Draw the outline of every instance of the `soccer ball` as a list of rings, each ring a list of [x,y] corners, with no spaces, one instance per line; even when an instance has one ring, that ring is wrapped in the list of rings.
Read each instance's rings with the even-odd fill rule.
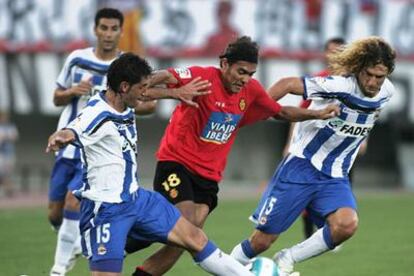
[[[252,262],[247,266],[249,266],[249,270],[256,276],[279,276],[279,269],[277,265],[272,259],[265,257],[256,257],[258,258],[254,258]]]

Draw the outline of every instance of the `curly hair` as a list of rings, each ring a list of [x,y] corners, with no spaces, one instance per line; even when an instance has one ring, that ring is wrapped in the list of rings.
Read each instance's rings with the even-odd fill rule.
[[[328,66],[333,75],[344,75],[357,74],[365,68],[374,66],[380,64],[382,64],[388,68],[388,74],[392,73],[395,67],[395,62],[396,54],[394,49],[386,42],[382,38],[374,36],[369,37],[357,40],[347,45],[338,48],[338,50],[332,53],[327,55]]]

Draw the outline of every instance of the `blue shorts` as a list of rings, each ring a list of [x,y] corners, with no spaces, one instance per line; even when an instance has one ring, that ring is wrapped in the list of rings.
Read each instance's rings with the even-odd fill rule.
[[[60,158],[56,160],[52,172],[49,187],[49,201],[64,201],[65,197],[68,190],[71,191],[79,189],[82,187],[82,178],[83,174],[81,160],[79,159],[74,159]]]
[[[268,184],[266,191],[264,192],[256,210],[250,218],[257,224],[256,229],[269,234],[279,234],[287,230],[295,221],[300,215],[305,208],[310,212],[310,216],[318,227],[323,227],[327,215],[343,207],[357,208],[356,201],[351,189],[350,183],[348,178],[334,178],[326,175],[316,169],[308,160],[296,157],[290,157],[283,161]]]
[[[128,234],[130,233],[132,237],[146,241],[167,243],[168,235],[173,228],[181,215],[178,209],[171,204],[162,196],[158,193],[139,188],[137,192],[137,196],[132,201],[117,204],[113,203],[100,203],[85,199],[81,199],[81,213],[80,226],[82,237],[82,244],[83,254],[89,259],[91,268],[93,264],[105,263],[103,267],[95,267],[95,271],[122,272],[122,264],[124,256],[124,250]]]

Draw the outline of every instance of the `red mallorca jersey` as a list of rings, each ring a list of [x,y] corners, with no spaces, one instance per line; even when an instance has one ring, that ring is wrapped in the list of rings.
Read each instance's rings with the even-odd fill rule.
[[[191,107],[181,102],[174,110],[161,142],[157,155],[158,161],[174,161],[183,165],[191,171],[203,177],[217,182],[221,180],[223,171],[225,167],[227,158],[239,128],[257,121],[266,119],[277,114],[282,107],[270,97],[258,81],[252,79],[243,87],[239,93],[231,93],[226,91],[222,83],[220,69],[213,67],[193,67],[169,70],[179,82],[172,87],[179,87],[186,84],[198,76],[211,82],[211,94],[197,97],[195,101],[199,104],[199,108]]]

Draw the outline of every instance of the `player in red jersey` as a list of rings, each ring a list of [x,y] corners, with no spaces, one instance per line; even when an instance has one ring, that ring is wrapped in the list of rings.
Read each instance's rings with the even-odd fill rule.
[[[202,228],[207,217],[217,205],[218,182],[222,179],[222,174],[226,164],[227,157],[233,144],[239,128],[271,117],[292,121],[301,121],[309,119],[325,119],[333,116],[339,111],[335,105],[322,110],[315,111],[293,107],[282,107],[270,97],[260,83],[252,77],[256,70],[258,59],[258,45],[248,37],[242,37],[229,44],[225,51],[220,57],[220,68],[212,67],[193,67],[177,69],[170,69],[157,73],[156,78],[163,78],[163,82],[169,84],[169,89],[181,87],[198,77],[210,81],[212,93],[195,99],[198,108],[182,104],[177,106],[171,118],[161,142],[157,155],[158,162],[154,180],[154,189],[160,193],[179,208],[182,214],[190,221],[197,226]],[[182,254],[182,249],[170,246],[164,246],[146,260],[142,266],[137,268],[133,275],[162,275],[170,269]],[[130,253],[134,251],[134,244],[140,238],[132,236],[127,245],[126,251]],[[163,93],[163,88],[155,88],[159,93]]]

